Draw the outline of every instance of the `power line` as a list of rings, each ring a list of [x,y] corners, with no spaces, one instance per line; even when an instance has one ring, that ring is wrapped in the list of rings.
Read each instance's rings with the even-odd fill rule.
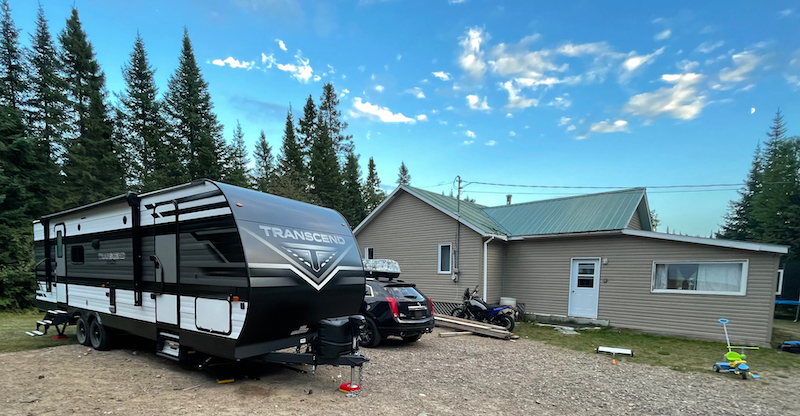
[[[556,189],[624,189],[633,188],[630,186],[574,186],[552,185],[536,185],[508,184],[492,183],[473,181],[468,181],[467,185],[472,184],[492,186],[513,187],[533,188]],[[745,183],[739,183],[735,184],[711,184],[675,185],[667,185],[639,186],[642,187],[657,189],[655,188],[695,188],[718,187],[742,187]],[[769,184],[777,184],[786,183],[788,182],[775,182]]]
[[[726,188],[728,189],[686,190],[656,191],[648,192],[650,194],[672,193],[703,192],[735,191],[741,190],[739,188]],[[568,196],[573,195],[582,195],[584,194],[571,192],[515,192],[514,195],[564,195]],[[507,194],[510,192],[494,191],[469,191],[463,192],[467,195],[474,194]]]

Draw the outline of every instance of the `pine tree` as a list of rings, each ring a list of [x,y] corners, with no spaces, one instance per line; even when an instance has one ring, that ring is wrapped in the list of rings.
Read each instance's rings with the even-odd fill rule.
[[[130,169],[129,181],[134,189],[145,192],[176,184],[170,177],[166,167],[170,162],[166,160],[168,144],[166,140],[168,128],[161,112],[161,106],[157,99],[158,91],[154,78],[154,71],[149,63],[143,40],[138,32],[130,58],[123,68],[123,77],[127,87],[119,97],[121,114],[119,118],[124,134],[129,162],[126,166]]]
[[[251,183],[250,170],[248,166],[249,162],[244,140],[244,135],[240,123],[237,121],[232,141],[228,148],[226,161],[224,182],[233,185],[243,187],[250,187]]]
[[[343,216],[347,219],[352,228],[356,226],[367,216],[367,205],[364,196],[364,187],[361,182],[361,174],[359,166],[359,156],[355,154],[350,149],[346,156],[346,162],[343,171],[343,186],[341,212]]]
[[[348,127],[347,123],[341,120],[342,113],[336,108],[339,104],[339,99],[331,83],[326,83],[323,88],[323,93],[320,99],[319,112],[321,121],[321,125],[323,125],[327,128],[333,142],[335,151],[342,161],[346,163],[346,159],[353,150],[352,136],[348,136],[344,135],[344,130]]]
[[[409,185],[410,183],[411,177],[407,168],[404,163],[404,162],[401,161],[401,165],[399,169],[399,171],[398,178],[396,183],[399,185]]]
[[[49,31],[48,23],[41,5],[38,11],[35,33],[31,35],[31,49],[29,53],[30,67],[29,81],[30,95],[26,102],[27,110],[27,122],[31,135],[37,139],[41,163],[41,173],[53,195],[60,193],[54,188],[60,185],[60,167],[56,164],[63,159],[65,144],[63,137],[68,130],[66,111],[70,103],[66,95],[67,83],[61,76],[62,65]],[[49,208],[53,211],[60,209],[60,198],[50,198]]]
[[[319,127],[318,123],[319,119],[318,111],[311,95],[309,96],[303,110],[303,115],[298,121],[297,138],[307,164],[310,160],[311,148],[318,133]]]
[[[25,90],[26,81],[24,75],[24,68],[19,43],[19,32],[16,28],[11,15],[11,11],[8,0],[3,0],[0,6],[2,13],[0,20],[0,67],[2,70],[0,73],[0,105],[6,105],[17,109],[21,109],[21,104],[24,99],[23,95]]]
[[[168,121],[172,126],[172,132],[170,136],[170,145],[175,149],[185,146],[184,158],[189,179],[205,178],[218,180],[222,177],[225,151],[224,140],[221,135],[222,127],[217,120],[208,90],[208,85],[204,80],[195,58],[187,29],[185,29],[182,44],[181,54],[178,68],[169,81],[164,103]]]
[[[255,168],[253,176],[255,189],[261,192],[273,193],[273,188],[275,184],[275,163],[271,147],[267,141],[264,131],[262,130],[254,152],[255,164]]]
[[[105,101],[105,77],[95,57],[94,53],[80,22],[77,10],[73,8],[64,30],[59,36],[63,54],[62,58],[72,104],[72,109],[77,127],[76,136],[67,143],[67,157],[64,168],[67,186],[65,200],[67,205],[81,205],[107,198],[125,191],[124,168],[120,160],[123,150],[120,145],[112,140],[113,127]]]
[[[291,106],[287,113],[286,121],[281,150],[281,154],[276,167],[276,174],[275,181],[272,193],[284,197],[305,202],[310,200],[307,190],[307,179],[308,177],[301,143],[295,135],[295,131]]]
[[[365,199],[367,213],[371,212],[377,208],[383,201],[386,197],[385,193],[380,187],[380,180],[377,174],[376,166],[372,157],[370,157],[368,165],[368,173],[364,187],[364,201]]]
[[[337,157],[333,140],[328,129],[324,128],[319,128],[311,147],[309,167],[310,191],[314,203],[329,208],[340,211],[343,203],[342,178],[339,161]],[[321,116],[318,121],[319,125],[324,125]]]

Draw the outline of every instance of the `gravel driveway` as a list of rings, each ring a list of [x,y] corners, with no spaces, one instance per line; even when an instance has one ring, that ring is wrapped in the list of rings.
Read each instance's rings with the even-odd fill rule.
[[[438,338],[438,327],[432,335],[427,335],[414,345],[395,342],[365,352],[371,359],[364,372],[364,391],[359,398],[347,398],[336,389],[340,383],[349,379],[349,368],[321,367],[315,375],[298,373],[281,367],[263,366],[257,379],[238,379],[235,383],[219,385],[209,373],[188,370],[145,351],[123,350],[100,352],[73,345],[0,355],[0,413],[12,415],[154,415],[159,413],[240,415],[251,414],[290,415],[298,414],[331,415],[448,415],[481,414],[499,415],[548,414],[800,414],[799,377],[766,377],[759,381],[748,381],[712,373],[685,373],[623,361],[613,367],[608,357],[568,350],[529,340],[510,342],[472,336]]]

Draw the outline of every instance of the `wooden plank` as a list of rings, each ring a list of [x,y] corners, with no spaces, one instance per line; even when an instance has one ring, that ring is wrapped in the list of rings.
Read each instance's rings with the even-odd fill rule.
[[[490,324],[483,322],[479,322],[461,318],[445,315],[438,314],[434,314],[436,320],[440,320],[454,322],[458,323],[467,324],[477,325],[484,328],[489,328],[494,329],[501,330],[505,331],[505,328],[501,326]]]
[[[474,333],[469,331],[465,331],[463,332],[445,332],[439,333],[439,337],[453,337],[465,335],[473,335]]]
[[[472,321],[462,320],[460,319],[456,320],[449,317],[440,318],[436,317],[436,326],[445,327],[455,329],[462,331],[466,331],[489,336],[497,338],[506,339],[510,338],[513,335],[508,331],[504,329],[494,329],[498,327],[493,325],[489,326],[489,325]]]

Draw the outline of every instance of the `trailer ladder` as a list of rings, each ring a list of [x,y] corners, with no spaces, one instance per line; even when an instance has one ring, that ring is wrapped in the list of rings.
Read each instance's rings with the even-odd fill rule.
[[[40,336],[45,335],[50,327],[55,327],[57,331],[58,335],[55,335],[54,338],[66,338],[64,332],[71,321],[70,317],[66,311],[56,309],[54,310],[48,310],[42,320],[37,321],[37,325],[36,330],[30,331],[26,331],[26,334],[32,336]]]

